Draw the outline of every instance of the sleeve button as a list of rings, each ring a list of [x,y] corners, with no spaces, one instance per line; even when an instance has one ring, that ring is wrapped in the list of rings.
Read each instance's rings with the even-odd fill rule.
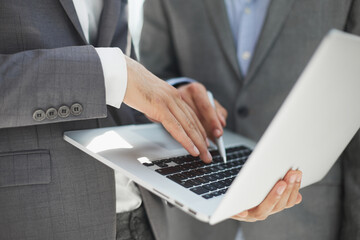
[[[83,109],[82,105],[78,103],[74,103],[71,107],[71,111],[72,115],[77,116],[81,114],[83,110]]]
[[[58,115],[62,118],[67,118],[70,114],[70,110],[68,106],[65,105],[61,106],[58,110]]]
[[[34,120],[39,122],[44,120],[46,118],[45,113],[43,110],[39,109],[37,110],[33,113],[33,118]]]
[[[46,117],[50,120],[56,119],[58,115],[58,113],[56,109],[54,108],[49,108],[46,112]]]

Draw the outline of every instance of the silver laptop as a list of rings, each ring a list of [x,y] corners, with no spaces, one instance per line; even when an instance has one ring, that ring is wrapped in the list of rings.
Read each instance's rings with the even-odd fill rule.
[[[225,165],[217,151],[213,149],[214,162],[207,166],[197,158],[191,157],[159,124],[136,125],[65,132],[64,139],[75,146],[112,168],[121,172],[140,185],[198,219],[211,224],[215,224],[240,212],[258,205],[266,196],[277,181],[283,177],[289,169],[300,169],[303,173],[302,187],[315,183],[323,178],[360,127],[360,38],[333,29],[324,39],[259,142],[256,144],[250,140],[225,130],[224,137],[228,161]]]

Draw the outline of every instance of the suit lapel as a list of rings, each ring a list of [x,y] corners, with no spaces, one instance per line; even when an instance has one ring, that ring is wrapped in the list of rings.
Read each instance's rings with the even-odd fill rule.
[[[290,12],[292,6],[295,0],[274,0],[271,1],[261,34],[260,35],[258,42],[251,64],[247,75],[245,79],[246,84],[250,82],[256,72],[259,68],[266,56],[274,42],[278,36]]]
[[[69,18],[73,24],[76,30],[80,36],[83,41],[84,44],[87,44],[87,41],[85,37],[80,23],[72,0],[60,0],[60,2],[62,5]]]
[[[242,78],[237,58],[235,44],[229,22],[225,5],[223,0],[203,0],[208,16],[210,22],[212,26],[218,41],[221,48],[224,53],[225,57],[231,66],[235,73],[238,78],[242,80]]]
[[[111,44],[118,22],[120,13],[121,3],[122,5],[121,0],[106,0],[105,2],[104,0],[104,5],[99,25],[98,38],[97,42],[97,46],[101,46],[106,47],[111,46]]]

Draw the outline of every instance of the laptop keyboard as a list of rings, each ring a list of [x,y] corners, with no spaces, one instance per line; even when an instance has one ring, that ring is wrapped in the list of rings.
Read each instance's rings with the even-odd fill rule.
[[[249,148],[242,146],[237,146],[226,149],[227,157],[227,163],[225,164],[218,151],[215,150],[210,152],[213,157],[213,162],[209,164],[203,163],[199,158],[188,155],[166,159],[158,160],[142,164],[153,169],[158,173],[168,178],[195,193],[202,196],[203,198],[208,199],[225,194],[227,190],[247,159],[251,152]]]

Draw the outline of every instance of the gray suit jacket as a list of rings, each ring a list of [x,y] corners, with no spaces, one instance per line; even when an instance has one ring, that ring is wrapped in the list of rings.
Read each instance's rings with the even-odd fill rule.
[[[0,240],[102,240],[114,240],[116,227],[114,175],[112,170],[63,141],[63,132],[69,130],[102,127],[133,123],[143,120],[140,114],[123,105],[120,110],[106,106],[103,74],[99,58],[93,46],[87,45],[73,5],[72,0],[35,0],[31,1],[13,0],[0,0]],[[158,240],[179,239],[187,239],[188,235],[201,240],[204,232],[209,231],[213,236],[207,239],[218,239],[223,231],[234,235],[225,223],[210,229],[208,225],[195,221],[191,217],[163,204],[158,198],[141,188],[146,208],[155,234]],[[126,0],[106,0],[99,27],[99,35],[96,46],[103,47],[119,47],[126,53],[128,30],[127,23]],[[42,109],[45,114],[52,108],[59,110],[62,105],[70,107],[79,102],[83,109],[80,115],[66,112],[54,119],[52,115],[35,114],[35,118],[42,121],[33,120],[35,111]]]
[[[87,45],[73,5],[72,0],[35,0],[31,1],[13,0],[0,0],[0,240],[22,240],[105,239],[115,239],[115,199],[114,176],[112,170],[63,141],[63,132],[68,130],[89,128],[134,122],[134,116],[124,104],[120,111],[106,106],[103,74],[101,64],[94,47]],[[127,28],[126,1],[108,0],[105,4],[99,28],[99,35],[97,46],[115,46],[125,50],[127,43]],[[61,116],[54,119],[54,115],[43,115],[51,108],[59,109],[62,105],[70,107],[75,103],[79,103],[83,108],[74,109],[70,114],[67,107]],[[34,112],[40,109],[44,110],[34,117],[42,122],[33,119]]]
[[[203,83],[229,112],[228,128],[255,140],[259,139],[325,34],[332,28],[342,29],[355,33],[360,33],[360,8],[358,0],[311,0],[307,1],[295,0],[275,0],[271,1],[265,23],[258,42],[248,73],[244,79],[238,65],[235,46],[223,0],[146,0],[144,8],[144,23],[140,48],[140,61],[154,73],[163,78],[186,76]],[[245,235],[247,240],[258,239],[276,240],[299,239],[338,239],[341,233],[341,239],[360,239],[360,149],[359,133],[357,134],[343,155],[344,161],[336,164],[328,175],[320,182],[302,190],[303,200],[302,204],[271,217],[265,221],[253,224],[242,224]],[[341,175],[342,169],[345,174]]]

